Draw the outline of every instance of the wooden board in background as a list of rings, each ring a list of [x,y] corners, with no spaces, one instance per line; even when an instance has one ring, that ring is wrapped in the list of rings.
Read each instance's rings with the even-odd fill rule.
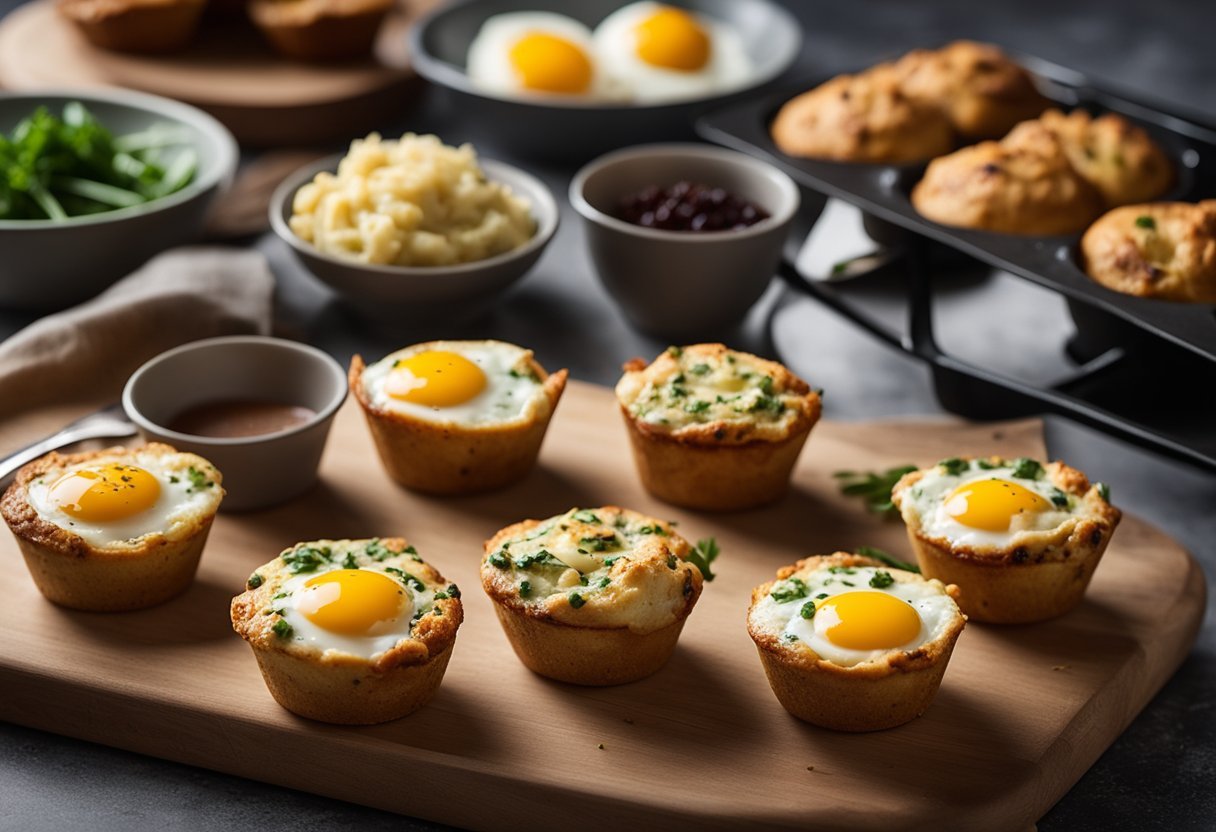
[[[1168,678],[1191,646],[1203,612],[1205,584],[1196,563],[1176,542],[1130,515],[1123,521],[1080,609],[1057,621],[1022,627],[969,626],[960,639],[939,696],[925,716],[896,730],[864,735],[834,734],[786,715],[769,690],[744,622],[750,589],[796,558],[865,544],[908,555],[903,527],[868,515],[857,501],[840,496],[830,473],[841,468],[872,469],[966,453],[1043,456],[1038,422],[974,426],[948,422],[822,423],[815,428],[797,470],[795,491],[774,507],[736,515],[710,516],[672,509],[648,497],[638,485],[610,390],[573,382],[555,417],[538,470],[516,488],[490,496],[440,500],[403,493],[384,476],[353,401],[339,414],[323,464],[323,483],[292,505],[217,519],[195,586],[185,596],[156,609],[117,616],[64,611],[44,601],[28,579],[11,537],[0,540],[5,602],[0,605],[0,718],[209,768],[475,829],[618,829],[629,823],[658,827],[1025,830],[1075,782]],[[466,616],[445,681],[433,703],[410,717],[382,726],[343,729],[296,718],[272,702],[246,645],[230,631],[227,605],[252,569],[299,539],[404,535],[465,591]],[[689,539],[716,535],[724,552],[668,666],[649,679],[619,688],[590,689],[554,683],[524,670],[510,650],[476,578],[482,540],[509,521],[613,502],[676,520]]]
[[[138,55],[107,51],[90,45],[56,10],[54,0],[36,0],[15,10],[0,22],[0,86],[21,92],[63,88],[124,87],[176,99],[205,109],[230,128],[241,144],[260,147],[300,145],[338,139],[347,140],[397,116],[422,84],[408,64],[407,31],[413,20],[433,0],[411,0],[391,15],[379,33],[375,59],[344,63],[313,65],[278,57],[251,24],[241,20],[216,22],[206,19],[195,40],[180,53],[165,55]]]

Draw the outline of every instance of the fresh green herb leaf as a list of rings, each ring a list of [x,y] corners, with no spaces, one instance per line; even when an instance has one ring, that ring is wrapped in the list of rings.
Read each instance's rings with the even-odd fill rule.
[[[981,458],[974,461],[976,466],[976,467],[982,470],[991,470],[1000,466],[989,459]]]
[[[611,577],[604,576],[598,580],[598,587],[602,589],[608,587],[611,583]]]
[[[646,535],[668,536],[669,532],[662,526],[657,524],[648,524],[638,527],[637,534]]]
[[[302,546],[283,553],[282,559],[289,567],[289,571],[293,574],[313,573],[322,565],[332,561],[332,553],[328,547],[320,547]]]
[[[680,347],[676,346],[668,346],[667,352],[670,356],[677,359],[682,356],[684,350]]]
[[[778,603],[785,603],[806,597],[808,593],[808,586],[799,578],[793,577],[774,584],[770,592],[771,597]]]
[[[900,560],[883,550],[874,547],[866,546],[860,546],[855,549],[855,553],[861,555],[877,560],[890,567],[919,574],[920,570],[917,565]]]
[[[892,575],[888,572],[881,570],[876,570],[869,582],[870,587],[879,589],[891,586],[895,581]]]
[[[621,547],[621,542],[613,532],[608,532],[602,535],[580,538],[579,543],[583,547],[588,551],[600,552],[618,549]]]
[[[506,555],[501,549],[499,551],[492,553],[487,560],[493,566],[500,569],[507,569],[510,565],[510,561]]]
[[[843,494],[862,498],[868,510],[874,513],[890,516],[895,515],[895,508],[891,498],[892,489],[903,476],[917,470],[915,465],[908,464],[888,469],[882,472],[839,471],[833,475],[841,481],[840,489]]]
[[[294,629],[285,619],[279,618],[272,626],[272,630],[276,636],[286,639],[292,636]]]
[[[700,376],[708,374],[711,369],[710,365],[706,363],[697,363],[690,368],[689,372],[695,375]]]
[[[601,519],[592,511],[584,509],[576,511],[571,515],[572,519],[581,522],[591,524],[602,525]]]
[[[373,539],[365,546],[364,553],[371,559],[377,562],[380,562],[394,555],[379,539]],[[404,550],[408,553],[412,551],[412,546]]]
[[[715,538],[709,537],[698,541],[691,552],[687,555],[687,560],[697,567],[702,574],[704,581],[711,582],[716,577],[711,569],[711,565],[720,556],[720,549]]]
[[[1053,505],[1059,508],[1067,508],[1069,505],[1069,498],[1060,488],[1053,488],[1050,498]]]
[[[215,483],[207,477],[204,473],[191,465],[187,470],[187,474],[190,481],[192,490],[200,490],[213,487]]]
[[[572,592],[569,596],[569,601],[571,608],[578,609],[585,605],[586,601],[584,597],[579,592]]]
[[[425,592],[426,588],[425,584],[419,579],[411,574],[395,567],[385,567],[384,572],[396,575],[405,585],[419,592]]]
[[[1021,479],[1037,480],[1043,475],[1044,469],[1040,463],[1032,459],[1023,457],[1016,459],[1011,462],[1012,476]]]
[[[970,464],[967,460],[957,457],[953,457],[942,460],[938,463],[939,467],[943,468],[946,473],[952,476],[957,476],[970,469]]]
[[[1095,485],[1102,500],[1109,503],[1111,494],[1110,486],[1102,482],[1095,483]]]
[[[685,405],[685,411],[693,415],[705,413],[711,406],[710,402],[703,400],[693,400]]]
[[[1155,230],[1157,226],[1155,218],[1149,215],[1140,215],[1135,218],[1134,223],[1136,227],[1149,230]]]
[[[519,585],[519,593],[521,597],[526,598],[530,596],[532,592],[532,587],[529,581],[526,580],[522,580]]]
[[[247,580],[247,589],[255,589],[261,586],[264,582],[264,578],[258,572],[254,572]]]
[[[352,552],[347,552],[343,562],[343,568],[348,570],[359,569],[358,564]]]
[[[761,378],[758,385],[761,392],[768,396],[774,395],[774,381],[772,377],[766,375]]]
[[[804,603],[801,607],[799,613],[803,619],[812,619],[816,612],[816,606],[813,600]]]

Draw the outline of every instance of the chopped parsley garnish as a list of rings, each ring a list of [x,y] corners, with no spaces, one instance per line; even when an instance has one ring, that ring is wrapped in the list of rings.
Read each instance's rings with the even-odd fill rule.
[[[411,559],[417,562],[422,562],[422,559],[413,545],[409,545],[403,550],[403,554],[409,555]]]
[[[891,497],[892,488],[903,476],[917,470],[915,465],[908,464],[888,469],[882,472],[837,471],[833,476],[841,481],[840,490],[844,495],[861,497],[865,503],[868,510],[874,513],[893,516],[895,512],[895,507]]]
[[[528,569],[535,565],[550,566],[566,566],[546,550],[542,549],[534,553],[522,556],[515,559],[515,566],[520,569]]]
[[[969,461],[957,457],[953,457],[942,460],[938,463],[939,467],[943,468],[946,473],[953,476],[957,476],[970,469]]]
[[[761,392],[768,396],[774,395],[774,381],[772,377],[766,375],[761,378],[758,385]]]
[[[213,487],[215,483],[207,477],[204,473],[193,466],[187,468],[187,475],[191,484],[190,490],[200,490]]]
[[[314,572],[322,565],[332,561],[332,553],[328,547],[319,547],[304,546],[284,553],[281,558],[289,567],[289,571],[293,574],[300,574]]]
[[[358,569],[358,564],[352,552],[347,552],[343,562],[343,568],[349,570]]]
[[[891,586],[895,581],[893,577],[888,571],[876,570],[869,582],[870,587],[880,589]]]
[[[801,607],[799,613],[803,619],[812,619],[816,612],[816,606],[814,601],[806,601]]]
[[[603,560],[603,565],[606,567],[610,567],[618,560],[623,556],[620,555],[615,555],[607,557]]]
[[[575,609],[581,608],[586,602],[586,601],[580,593],[576,592],[572,592],[569,596],[569,602],[571,607]]]
[[[513,368],[508,371],[509,377],[520,379],[527,379],[535,382],[539,382],[539,378],[535,372],[531,368],[521,371]]]
[[[711,405],[708,401],[697,399],[699,400],[694,400],[685,405],[685,410],[691,414],[700,414],[708,411]]]
[[[259,573],[255,572],[247,579],[247,588],[251,589],[255,589],[259,587],[264,583],[264,579]]]
[[[396,575],[404,584],[419,592],[424,592],[426,588],[425,584],[418,578],[396,567],[385,567],[384,572]]]
[[[687,560],[697,567],[702,574],[705,581],[713,581],[715,577],[711,569],[711,564],[720,556],[720,550],[715,538],[711,537],[697,542],[687,557]]]
[[[858,546],[854,553],[875,559],[891,567],[905,571],[919,573],[920,569],[917,565],[900,560],[883,550],[874,547],[864,546]]]
[[[593,512],[589,510],[580,510],[575,512],[571,515],[572,519],[580,522],[599,525],[603,524],[598,516]]]
[[[1038,480],[1043,474],[1043,468],[1040,463],[1032,459],[1023,457],[1016,459],[1011,462],[1012,476],[1021,479]]]
[[[1156,221],[1154,217],[1147,215],[1139,215],[1134,221],[1135,226],[1142,229],[1155,230],[1156,228]]]
[[[174,475],[169,476],[170,484],[176,484],[180,482],[180,478]]]
[[[365,547],[364,552],[368,557],[377,562],[380,562],[394,555],[379,539],[372,539]],[[404,550],[408,553],[414,552],[412,546]]]
[[[683,348],[673,345],[668,347],[667,352],[671,357],[675,358],[679,358],[683,353]]]
[[[441,600],[449,598],[461,598],[461,592],[456,584],[450,584],[446,589],[438,591],[433,596],[435,600]]]
[[[1053,488],[1050,498],[1051,502],[1057,507],[1062,508],[1067,508],[1069,505],[1069,500],[1066,494],[1058,488]]]
[[[771,597],[778,603],[784,603],[807,597],[808,591],[807,585],[799,578],[793,577],[786,580],[776,582],[770,592]]]
[[[701,376],[708,374],[710,371],[710,365],[703,363],[699,363],[692,366],[689,371],[694,375]]]
[[[280,618],[272,625],[272,629],[276,636],[283,638],[290,638],[294,631],[294,628],[284,618]]]
[[[525,598],[531,596],[532,588],[530,582],[526,580],[522,580],[519,585],[519,592],[520,596]]]
[[[987,459],[981,459],[983,458],[975,460],[976,467],[983,470],[991,470],[999,467],[997,464]]]
[[[675,570],[678,565],[678,558],[674,555],[669,555],[666,562],[667,568],[671,570]]]
[[[1109,503],[1111,494],[1111,491],[1108,485],[1102,482],[1095,483],[1099,496],[1105,501]]]
[[[782,413],[785,409],[785,404],[775,397],[762,392],[747,408],[748,412],[756,412],[771,411],[775,413]]]
[[[828,571],[833,574],[839,574],[841,573],[851,575],[856,573],[856,569],[851,567],[839,566],[833,566],[828,568]]]
[[[510,567],[510,562],[503,551],[499,550],[488,557],[488,562],[493,566],[500,569],[506,569]]]
[[[782,636],[784,641],[788,643],[792,643],[797,642],[800,640],[798,636],[792,633],[786,633]]]
[[[598,583],[598,587],[602,589],[608,587],[611,583],[611,578],[606,576],[599,579]]]
[[[662,526],[655,524],[647,524],[638,528],[637,533],[643,535],[669,536],[669,532]]]
[[[589,551],[602,552],[607,550],[620,548],[621,544],[615,533],[610,532],[606,534],[589,537],[580,538],[579,543]]]

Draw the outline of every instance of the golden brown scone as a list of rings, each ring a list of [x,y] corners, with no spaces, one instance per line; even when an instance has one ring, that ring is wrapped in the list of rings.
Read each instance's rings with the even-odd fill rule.
[[[1169,189],[1175,179],[1173,166],[1158,145],[1143,129],[1117,113],[1106,113],[1096,118],[1079,108],[1066,115],[1053,108],[1044,113],[1038,120],[1056,135],[1074,168],[1101,192],[1107,205],[1111,207],[1155,199]]]
[[[855,162],[910,162],[921,161],[947,152],[953,147],[954,137],[950,123],[938,107],[909,98],[901,89],[889,65],[881,65],[858,75],[840,75],[784,104],[771,126],[772,138],[781,151],[792,156]]]
[[[1073,167],[1056,136],[1037,120],[1021,123],[1002,140],[981,142],[932,161],[912,193],[912,204],[924,217],[944,225],[1020,234],[1069,234],[1085,228],[1102,210],[1102,196]]]
[[[296,544],[251,573],[244,591],[232,600],[230,612],[233,629],[250,644],[270,694],[280,705],[303,717],[340,724],[373,724],[399,718],[423,706],[434,695],[444,675],[463,615],[460,589],[449,582],[401,538],[351,540],[318,540]]]
[[[796,459],[821,412],[821,394],[780,364],[716,344],[699,344],[685,347],[671,347],[648,365],[640,358],[627,363],[615,390],[643,485],[652,495],[674,504],[696,509],[724,511],[750,508],[775,501],[785,494]]]
[[[997,457],[974,459],[968,457],[947,459],[934,466],[907,474],[894,487],[891,498],[901,514],[923,575],[959,586],[958,604],[970,619],[994,623],[1028,623],[1050,619],[1068,612],[1079,603],[1122,515],[1109,501],[1109,489],[1060,461],[1044,465],[1029,459],[1008,460]]]
[[[499,341],[433,341],[406,347],[366,367],[361,356],[354,355],[349,372],[349,385],[364,412],[370,432],[386,472],[399,484],[420,492],[446,495],[475,493],[505,487],[525,477],[535,465],[546,431],[564,390],[568,372],[564,369],[548,374],[529,350]],[[405,374],[409,360],[424,355],[444,355],[453,353],[483,364],[484,388],[470,399],[434,407],[404,400],[387,392],[396,375]],[[441,373],[427,383],[440,384],[445,377]],[[461,385],[451,387],[459,398]]]
[[[1081,249],[1085,270],[1096,281],[1116,291],[1133,295],[1191,302],[1216,303],[1216,199],[1195,204],[1172,202],[1125,206],[1111,210],[1095,222],[1082,237]]]
[[[703,578],[699,568],[686,560],[693,548],[667,522],[613,506],[574,510],[542,521],[528,520],[506,527],[485,543],[481,574],[483,588],[494,602],[499,621],[520,660],[532,671],[560,681],[586,685],[613,685],[639,680],[659,670],[673,652],[685,621],[701,593]]]
[[[966,139],[1000,138],[1016,124],[1039,115],[1050,103],[1037,89],[1029,73],[994,45],[961,40],[937,50],[914,50],[895,63],[894,68],[902,91],[911,99],[940,109],[945,112],[956,131]]]
[[[48,600],[69,608],[92,611],[128,611],[156,605],[183,593],[192,583],[208,534],[224,493],[219,472],[205,459],[159,443],[150,443],[138,448],[118,448],[64,455],[52,452],[22,467],[0,502],[0,512],[16,539],[35,584]]]
[[[73,23],[90,43],[101,48],[117,51],[139,53],[160,53],[176,51],[185,47],[196,31],[207,0],[57,0],[60,14]]]
[[[877,560],[839,551],[833,555],[809,557],[778,571],[777,579],[754,588],[747,616],[749,634],[755,643],[770,686],[783,707],[794,716],[821,727],[856,732],[888,729],[912,720],[927,709],[939,687],[954,646],[966,622],[953,598],[958,588],[902,570],[889,568]]]
[[[284,56],[304,61],[322,62],[345,60],[371,55],[380,26],[394,4],[394,0],[250,0],[249,16],[274,48]]]

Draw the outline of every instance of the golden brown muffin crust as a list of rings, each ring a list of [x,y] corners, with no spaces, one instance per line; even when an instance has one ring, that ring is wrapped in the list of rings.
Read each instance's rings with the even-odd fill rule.
[[[1067,234],[1080,231],[1100,213],[1103,201],[1095,188],[1075,171],[1056,136],[1038,121],[1023,122],[1000,142],[986,141],[932,161],[911,195],[914,208],[925,217],[944,225],[1019,234]]]
[[[792,99],[783,106],[771,126],[772,139],[784,153],[794,156],[857,162],[912,162],[926,159],[948,152],[954,144],[953,130],[944,113],[937,107],[910,98],[904,93],[889,65],[881,65],[858,75],[842,75]]]
[[[1042,114],[1038,120],[1058,138],[1073,167],[1101,192],[1108,206],[1117,206],[1154,199],[1167,191],[1175,180],[1173,166],[1157,143],[1141,128],[1119,114],[1109,112],[1095,118],[1084,110],[1076,109],[1066,115],[1054,108]]]
[[[1195,204],[1174,202],[1125,206],[1111,211],[1101,217],[1086,231],[1081,243],[1083,266],[1090,277],[1109,288],[1126,294],[1187,302],[1216,303],[1216,199]]]

